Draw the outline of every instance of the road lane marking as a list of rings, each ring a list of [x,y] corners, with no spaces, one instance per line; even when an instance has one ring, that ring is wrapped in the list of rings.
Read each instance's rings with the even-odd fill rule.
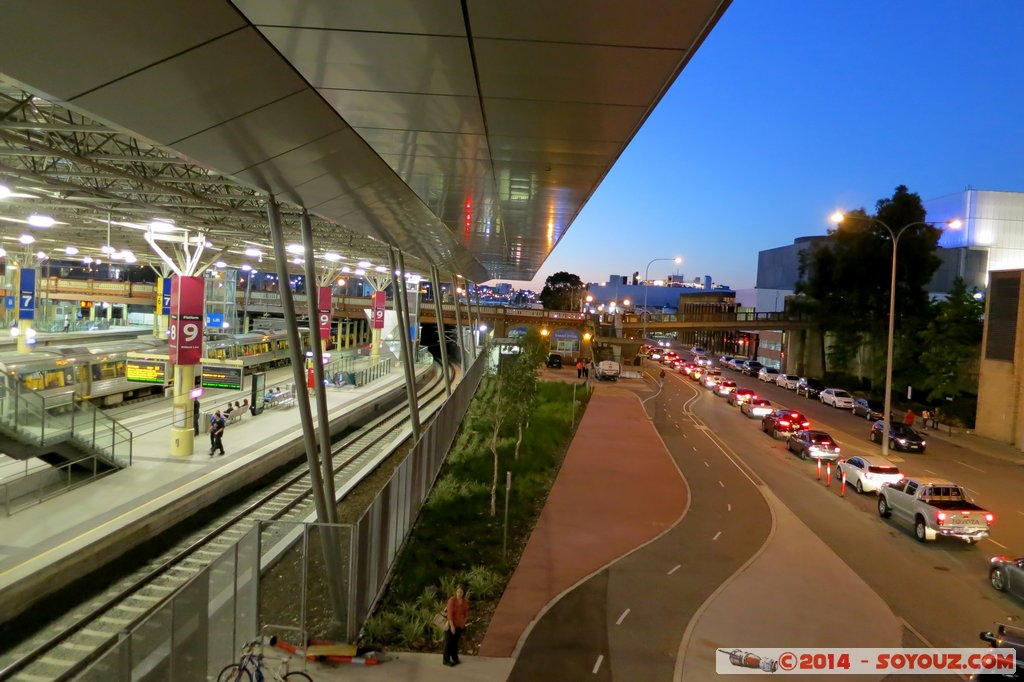
[[[666,573],[668,574],[666,575],[671,575],[679,569],[682,566],[678,564]]]
[[[713,537],[713,541],[715,541],[721,536],[722,532],[720,531]]]
[[[731,504],[729,503],[727,503],[727,511],[731,512]]]
[[[710,467],[709,463],[706,461],[704,461],[705,466],[708,468]]]
[[[624,611],[616,621],[616,625],[620,625],[629,613],[631,609],[627,608]]]
[[[693,451],[696,452],[697,450],[698,449],[694,446],[691,447],[693,447]]]
[[[684,438],[687,438],[686,434],[684,434],[686,433],[682,434]]]
[[[985,473],[986,473],[984,470],[958,460],[953,460],[957,463],[974,470],[984,474]]]
[[[725,487],[723,482],[719,480],[718,482],[719,482],[720,487],[724,488]]]
[[[603,660],[603,655],[599,655],[593,668],[592,672],[593,674],[597,674]]]
[[[1024,515],[1024,511],[1019,511],[1016,513],[1023,515]]]
[[[986,538],[986,539],[1000,547],[1004,549],[1008,548],[1004,545],[990,538]]]
[[[933,475],[937,475],[936,472],[932,471],[933,470],[924,469],[924,471]]]

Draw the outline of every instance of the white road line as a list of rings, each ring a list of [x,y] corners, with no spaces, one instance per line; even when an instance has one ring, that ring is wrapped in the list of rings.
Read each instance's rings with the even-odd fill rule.
[[[685,433],[683,434],[682,434],[685,439],[687,437]]]
[[[1023,515],[1024,515],[1024,511],[1019,511],[1016,513]]]
[[[937,475],[936,472],[932,471],[933,470],[924,469],[924,471],[933,475]]]
[[[719,482],[720,487],[724,488],[725,487],[723,482],[719,480],[718,482]]]
[[[968,468],[972,469],[981,473],[986,473],[985,471],[981,469],[966,463],[958,460],[954,460],[955,462],[964,466]]]
[[[677,565],[667,572],[667,575],[671,575],[678,570],[681,566],[682,565]]]
[[[713,541],[715,541],[721,536],[722,532],[720,531],[713,537]]]
[[[593,674],[597,674],[603,660],[603,655],[599,655],[593,668],[592,672]]]
[[[693,451],[695,451],[696,453],[697,449],[695,446],[693,446],[691,447],[693,447]]]
[[[1004,545],[990,538],[987,538],[989,541],[1004,549],[1008,548]]]
[[[709,463],[706,461],[704,461],[705,466],[708,468],[710,467]]]
[[[631,609],[627,608],[624,611],[616,621],[616,625],[620,625],[629,613]]]
[[[731,512],[731,504],[727,504],[727,511]]]

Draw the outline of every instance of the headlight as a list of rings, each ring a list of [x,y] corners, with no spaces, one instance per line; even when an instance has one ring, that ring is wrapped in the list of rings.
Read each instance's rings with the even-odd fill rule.
[[[905,438],[901,438],[897,441],[902,445],[906,445],[907,443],[907,439]]]

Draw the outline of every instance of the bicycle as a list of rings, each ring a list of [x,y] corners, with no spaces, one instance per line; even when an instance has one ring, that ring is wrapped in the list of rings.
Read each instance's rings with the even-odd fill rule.
[[[303,671],[288,671],[289,658],[274,658],[266,657],[263,652],[264,640],[258,639],[246,643],[242,649],[242,655],[238,662],[230,664],[221,670],[217,677],[217,682],[283,682],[287,681],[296,682],[302,680],[313,682],[311,677]],[[265,665],[265,661],[273,661],[278,664],[273,670]],[[272,637],[265,643],[271,647],[276,643],[276,637]]]

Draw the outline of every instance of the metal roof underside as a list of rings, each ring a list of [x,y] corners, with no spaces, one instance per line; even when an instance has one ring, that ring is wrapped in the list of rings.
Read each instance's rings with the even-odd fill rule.
[[[269,193],[284,204],[289,233],[302,206],[314,215],[318,247],[383,258],[385,241],[401,248],[421,267],[431,262],[474,279],[532,279],[636,131],[725,10],[729,0],[517,0],[235,0],[96,0],[74,4],[58,0],[7,0],[0,25],[0,74],[6,99],[16,101],[19,87],[40,97],[0,111],[0,178],[52,190],[39,204],[49,212],[70,204],[69,217],[92,210],[167,217],[229,240],[268,244],[264,207]],[[25,123],[48,107],[58,111],[49,128]]]

